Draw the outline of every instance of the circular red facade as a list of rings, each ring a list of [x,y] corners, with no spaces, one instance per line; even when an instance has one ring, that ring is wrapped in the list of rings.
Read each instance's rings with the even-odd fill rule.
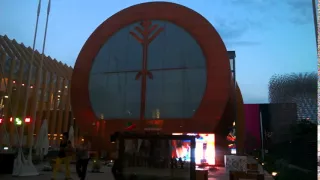
[[[94,101],[90,96],[89,86],[92,69],[96,59],[102,48],[108,41],[111,42],[111,38],[125,27],[137,23],[143,28],[151,30],[155,21],[159,22],[166,21],[184,30],[193,38],[200,48],[203,55],[205,64],[206,80],[204,87],[204,91],[194,112],[191,117],[186,117],[172,118],[168,117],[164,118],[165,122],[162,126],[163,130],[168,132],[175,131],[183,125],[183,131],[194,132],[213,132],[224,112],[229,96],[231,80],[229,61],[225,45],[217,32],[214,28],[204,17],[192,10],[183,6],[177,4],[164,2],[153,2],[140,4],[130,7],[119,12],[114,15],[101,24],[92,34],[84,45],[78,57],[74,68],[71,85],[71,101],[74,116],[81,131],[89,131],[93,128],[92,124],[99,120],[99,116],[92,103]],[[146,110],[145,99],[146,91],[143,90],[143,84],[148,82],[142,77],[149,78],[153,78],[153,74],[150,71],[147,66],[143,67],[137,71],[136,79],[142,78],[142,86],[141,92],[139,96],[141,99],[139,106],[140,113],[137,117],[132,119],[124,117],[115,118],[106,114],[102,115],[106,117],[104,131],[118,131],[124,128],[124,121],[133,120],[141,120],[137,124],[137,129],[143,129],[146,124],[146,120],[153,119],[144,114]],[[141,61],[145,61],[143,57],[148,56],[148,51],[146,47],[148,42],[143,40],[143,32],[141,31],[142,37],[140,41],[143,56]],[[155,33],[160,27],[154,27]],[[167,31],[162,25],[162,30]],[[128,32],[134,37],[134,33]],[[139,40],[139,36],[134,38]],[[99,97],[99,94],[94,95]]]

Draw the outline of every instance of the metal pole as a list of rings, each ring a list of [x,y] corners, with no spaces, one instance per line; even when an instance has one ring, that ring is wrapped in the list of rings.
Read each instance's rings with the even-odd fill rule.
[[[316,9],[317,11],[316,5],[316,1],[314,0],[312,0],[313,14],[314,26],[315,30],[316,44],[318,49],[318,27],[317,20],[317,16]]]
[[[51,0],[49,0],[48,3],[47,13],[46,20],[45,29],[43,45],[42,50],[40,65],[39,70],[39,76],[42,76],[42,71],[44,58],[44,54],[46,41],[47,31],[49,18],[51,5]],[[29,160],[32,156],[32,150],[34,138],[32,134],[31,141],[29,147]],[[35,124],[36,119],[35,118],[32,122],[32,128],[31,132],[33,133],[34,132]],[[34,91],[38,91],[38,90],[40,83],[40,79],[35,86],[35,87]],[[38,100],[38,94],[37,92],[35,98],[34,96],[34,101],[37,102]],[[31,117],[35,117],[36,114],[32,114],[34,115]],[[36,113],[36,110],[33,112],[34,113]]]
[[[33,46],[32,50],[32,54],[30,62],[30,65],[28,73],[27,85],[26,86],[24,106],[23,105],[24,109],[22,115],[22,120],[24,120],[26,115],[27,108],[29,97],[30,86],[33,66],[34,57],[35,47],[37,35],[38,25],[40,13],[41,5],[41,0],[39,0],[39,2],[37,12],[36,24],[34,36]],[[22,123],[22,127],[21,138],[23,138],[24,127],[24,123]],[[19,150],[21,153],[22,144],[23,140],[20,140],[20,146]]]
[[[236,69],[235,58],[235,54],[232,59],[233,73],[234,93],[234,118],[236,119],[234,119],[236,131],[236,138],[237,137],[238,137],[237,134],[238,134],[237,125],[237,95],[236,97],[237,91],[236,76]],[[237,154],[239,153],[238,150],[239,150],[238,147],[237,138],[236,139],[235,142],[236,146]]]
[[[261,153],[262,159],[264,162],[264,156],[265,152],[264,147],[264,132],[262,120],[262,115],[260,110],[259,116],[260,115],[259,121],[260,119],[260,124],[261,138]]]

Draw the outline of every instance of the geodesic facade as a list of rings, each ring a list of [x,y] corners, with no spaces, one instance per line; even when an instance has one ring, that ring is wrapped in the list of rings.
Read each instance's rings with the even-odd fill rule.
[[[317,122],[317,78],[318,78],[316,73],[291,73],[293,74],[277,75],[272,76],[269,82],[269,99],[270,103],[295,103],[297,106],[297,112],[298,120],[304,119],[308,119],[314,122]]]

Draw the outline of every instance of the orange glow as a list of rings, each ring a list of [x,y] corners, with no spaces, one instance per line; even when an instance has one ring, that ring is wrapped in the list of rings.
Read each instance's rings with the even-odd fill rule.
[[[13,122],[13,117],[10,117],[10,122]]]

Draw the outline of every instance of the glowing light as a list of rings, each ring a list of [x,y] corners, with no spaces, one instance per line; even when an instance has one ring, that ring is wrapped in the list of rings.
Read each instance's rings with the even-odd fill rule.
[[[15,118],[15,121],[16,125],[22,125],[22,120],[18,118]]]
[[[271,175],[273,176],[277,176],[278,173],[276,172],[272,172]]]
[[[7,95],[5,95],[4,98],[6,98],[6,99],[10,97]]]
[[[25,84],[22,84],[22,86],[25,86]]]
[[[236,149],[231,149],[231,154],[236,154]]]
[[[15,82],[17,81],[13,81],[13,84],[17,83]]]
[[[33,87],[31,84],[30,88],[32,89]]]
[[[25,118],[25,122],[28,123],[32,122],[31,121],[31,118],[27,117],[29,118]]]
[[[0,119],[0,125],[3,121],[3,119]]]
[[[13,122],[13,117],[10,117],[10,122]]]

